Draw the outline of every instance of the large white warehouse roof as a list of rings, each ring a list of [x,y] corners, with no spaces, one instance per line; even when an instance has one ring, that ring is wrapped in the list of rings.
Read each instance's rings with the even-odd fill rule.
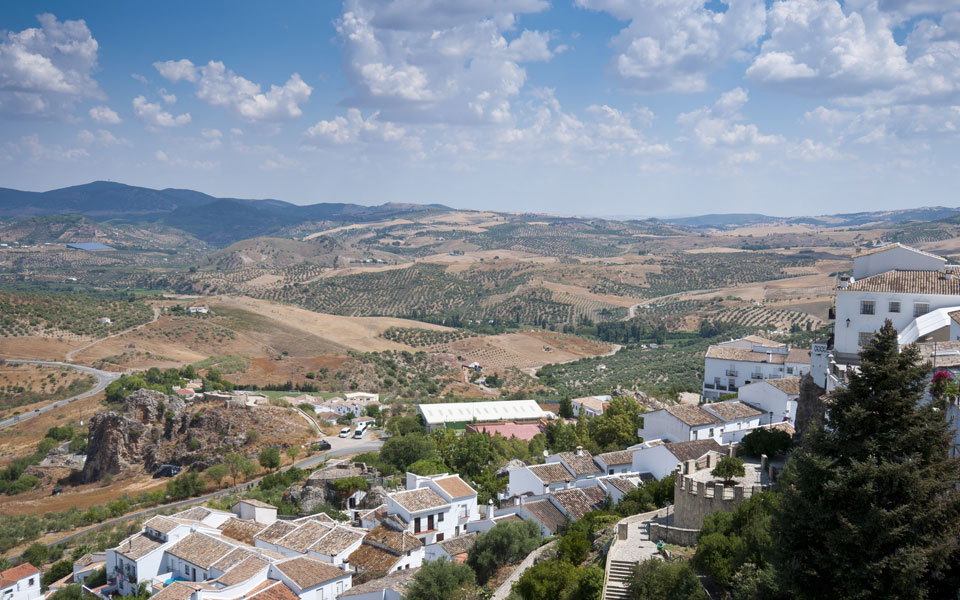
[[[548,413],[542,410],[535,400],[515,400],[511,401],[496,401],[451,403],[419,404],[418,408],[427,425],[441,425],[445,423],[466,422],[485,422],[505,420],[530,420],[548,417]]]

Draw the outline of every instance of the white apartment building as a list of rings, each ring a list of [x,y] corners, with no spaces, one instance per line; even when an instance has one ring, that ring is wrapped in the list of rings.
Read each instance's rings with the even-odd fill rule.
[[[390,494],[387,500],[387,516],[397,518],[404,524],[404,529],[422,542],[425,546],[458,536],[465,531],[467,523],[481,518],[477,504],[477,493],[458,476],[445,474],[430,476],[421,476],[411,473],[407,473],[407,490]]]
[[[721,401],[697,406],[682,404],[643,414],[642,425],[638,430],[638,436],[645,440],[661,439],[672,442],[712,439],[725,444],[739,441],[751,430],[761,425],[763,415],[761,411],[738,400]]]
[[[800,384],[800,377],[790,377],[785,379],[759,381],[742,387],[739,391],[739,399],[744,403],[756,408],[763,413],[761,420],[764,425],[772,423],[789,422],[795,426]]]
[[[709,452],[726,454],[727,448],[721,445],[714,439],[710,439],[671,443],[665,443],[661,440],[651,440],[631,448],[634,452],[633,461],[633,471],[641,474],[648,473],[658,480],[670,474],[687,460],[700,460]]]
[[[783,344],[757,336],[747,337],[709,346],[705,357],[703,390],[702,395],[706,398],[714,399],[726,394],[736,393],[740,387],[754,381],[804,375],[810,370],[810,352],[802,349],[792,349]]]
[[[590,417],[601,415],[604,411],[607,404],[612,400],[612,396],[608,395],[600,395],[578,398],[571,400],[572,411],[575,417],[585,416]]]
[[[837,360],[855,362],[863,346],[888,318],[899,333],[901,345],[919,341],[944,341],[960,339],[960,325],[957,321],[960,309],[960,269],[947,265],[945,259],[899,244],[891,244],[854,256],[854,278],[842,279],[836,291],[836,315],[834,350]]]
[[[25,563],[0,572],[0,600],[33,600],[42,596],[41,585],[41,571],[29,563]]]
[[[527,495],[539,496],[556,490],[568,488],[577,477],[568,468],[561,463],[555,462],[548,464],[532,465],[510,470],[508,475],[509,479],[507,490],[502,498]]]

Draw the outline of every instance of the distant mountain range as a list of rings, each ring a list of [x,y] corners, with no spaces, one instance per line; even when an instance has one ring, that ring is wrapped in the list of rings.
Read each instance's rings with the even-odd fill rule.
[[[376,206],[367,206],[345,203],[323,203],[300,205],[273,199],[260,200],[216,197],[192,190],[170,188],[159,190],[104,181],[96,182],[44,192],[28,192],[0,187],[0,219],[19,219],[50,215],[81,215],[97,222],[164,225],[184,231],[209,244],[224,246],[246,239],[284,233],[285,229],[307,222],[352,223],[378,221],[428,211],[447,211],[456,210],[439,204],[388,203]],[[663,223],[694,230],[735,228],[745,226],[771,224],[804,224],[831,227],[855,227],[870,224],[888,225],[916,221],[960,220],[960,208],[938,207],[797,217],[776,217],[755,213],[710,214],[690,217],[659,219]]]
[[[753,213],[712,214],[688,217],[660,219],[664,222],[694,229],[726,229],[746,226],[783,223],[788,224],[803,224],[833,227],[855,227],[870,224],[892,224],[919,221],[928,222],[960,217],[960,208],[940,207],[920,207],[922,208],[836,214],[832,215],[789,217],[776,217]]]
[[[19,218],[59,214],[83,215],[96,221],[161,223],[187,232],[211,244],[224,245],[244,239],[266,235],[286,227],[309,221],[357,222],[374,221],[424,211],[448,211],[452,209],[438,204],[423,205],[399,203],[389,203],[377,206],[366,206],[344,203],[324,203],[301,205],[270,199],[257,200],[215,197],[192,190],[170,188],[159,190],[103,181],[43,192],[29,192],[0,187],[0,218]]]

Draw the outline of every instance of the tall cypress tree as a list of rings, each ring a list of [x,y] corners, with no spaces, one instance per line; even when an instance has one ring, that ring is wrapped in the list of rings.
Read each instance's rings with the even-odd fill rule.
[[[786,467],[778,486],[783,495],[774,519],[778,570],[785,588],[804,598],[957,598],[960,587],[960,494],[957,489],[960,462],[949,457],[951,427],[947,424],[945,407],[938,401],[920,403],[928,379],[929,365],[922,364],[917,349],[912,346],[899,350],[896,331],[889,320],[862,352],[860,373],[851,374],[848,387],[835,392],[828,408],[828,423],[815,427]]]

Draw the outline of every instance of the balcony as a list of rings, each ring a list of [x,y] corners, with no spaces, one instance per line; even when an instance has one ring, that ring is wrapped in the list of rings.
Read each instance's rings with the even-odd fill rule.
[[[738,371],[736,370],[727,370],[726,372],[726,376],[731,377],[737,377],[738,375]]]
[[[727,387],[730,392],[736,392],[738,391],[738,387],[733,385],[731,385]]]
[[[751,379],[762,379],[764,378],[762,373],[755,373],[751,375]]]
[[[715,385],[711,383],[704,383],[704,388],[712,390],[715,389]]]
[[[727,386],[717,384],[716,387],[717,390],[722,391],[727,391]]]

